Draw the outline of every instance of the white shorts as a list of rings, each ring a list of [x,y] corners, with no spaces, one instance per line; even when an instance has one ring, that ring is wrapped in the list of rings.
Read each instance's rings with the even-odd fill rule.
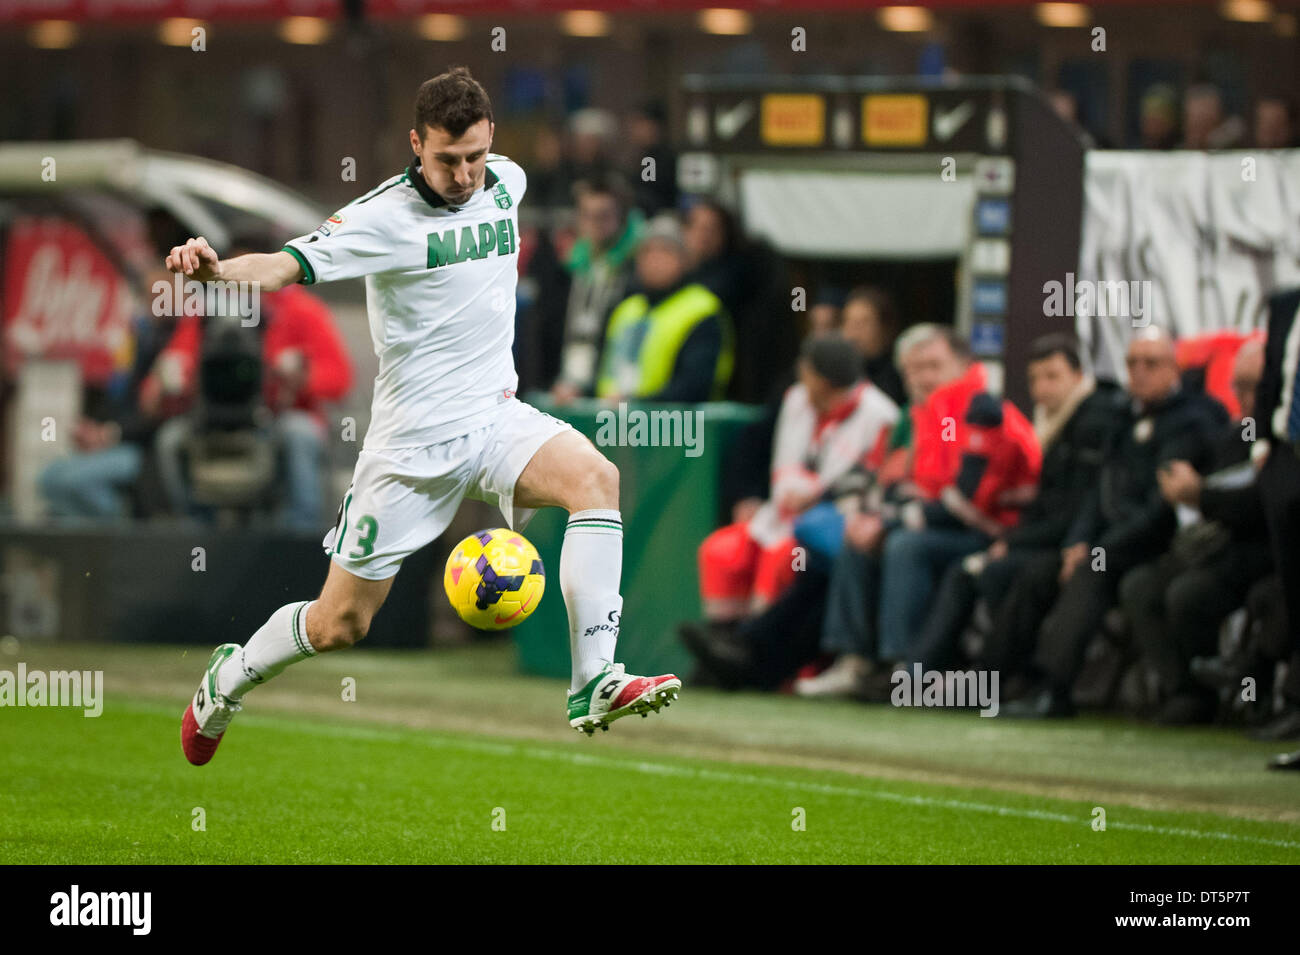
[[[322,542],[326,553],[343,568],[360,577],[377,580],[395,576],[403,559],[444,532],[465,496],[499,506],[508,526],[521,531],[536,511],[513,507],[514,488],[527,463],[548,439],[573,427],[515,398],[494,408],[491,423],[469,433],[432,446],[360,451],[351,485],[340,506],[337,520]]]

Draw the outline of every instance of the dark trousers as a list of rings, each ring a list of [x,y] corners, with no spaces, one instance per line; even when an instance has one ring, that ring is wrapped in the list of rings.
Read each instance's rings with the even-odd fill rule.
[[[821,646],[825,652],[835,654],[853,653],[885,661],[915,661],[915,642],[932,601],[936,584],[951,565],[989,544],[987,535],[968,528],[946,528],[902,529],[891,531],[878,553],[864,554],[848,546],[843,547],[832,568],[829,603]]]
[[[748,642],[752,653],[752,676],[754,684],[766,688],[776,687],[802,665],[818,656],[818,648],[825,612],[829,579],[828,574],[810,569],[797,574],[791,587],[762,613],[742,623],[737,631],[737,635]]]
[[[1170,552],[1129,572],[1120,583],[1120,600],[1136,644],[1149,667],[1157,674],[1163,692],[1170,695],[1195,691],[1189,668],[1192,657],[1215,655],[1219,628],[1228,615],[1243,605],[1250,587],[1269,572],[1271,561],[1266,543],[1233,542],[1219,555],[1198,566],[1189,566]]]
[[[1069,693],[1082,668],[1088,645],[1099,630],[1108,611],[1116,605],[1122,572],[1118,570],[1093,571],[1090,558],[1086,558],[1060,588],[1060,593],[1039,629],[1037,650],[1034,655],[1034,664],[1037,670],[1058,693]]]
[[[1276,569],[1281,582],[1291,649],[1287,677],[1282,689],[1283,694],[1292,705],[1300,705],[1300,460],[1296,458],[1297,447],[1276,442],[1257,478],[1263,500]]]
[[[1005,598],[993,618],[993,627],[986,639],[980,663],[983,668],[1000,671],[1004,679],[1014,675],[1028,675],[1032,668],[1033,655],[1037,645],[1039,628],[1058,596],[1058,576],[1061,564],[1060,551],[1054,549],[1030,552],[1012,580]]]
[[[958,642],[980,599],[984,600],[991,614],[996,616],[1004,604],[1017,576],[1029,561],[1044,552],[1034,549],[1012,549],[1001,559],[988,562],[978,574],[972,575],[958,562],[949,567],[940,585],[917,641],[916,656],[926,669],[944,669],[954,664],[958,657]]]

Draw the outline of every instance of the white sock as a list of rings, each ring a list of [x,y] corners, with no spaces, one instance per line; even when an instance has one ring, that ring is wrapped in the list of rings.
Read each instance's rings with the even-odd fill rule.
[[[312,601],[305,601],[286,605],[276,610],[262,627],[258,629],[242,648],[227,659],[217,674],[218,691],[232,699],[238,700],[250,689],[277,675],[291,664],[315,655],[316,651],[309,642],[306,629],[306,612]]]
[[[576,692],[613,661],[623,601],[620,592],[622,557],[622,524],[619,510],[590,509],[572,513],[567,525],[560,560],[560,584],[568,612],[572,663],[571,693]]]

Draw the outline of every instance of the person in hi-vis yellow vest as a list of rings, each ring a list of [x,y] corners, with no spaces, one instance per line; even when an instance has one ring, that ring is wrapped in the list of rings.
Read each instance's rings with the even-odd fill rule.
[[[636,253],[636,269],[640,290],[622,301],[610,314],[595,393],[599,398],[694,402],[723,398],[735,363],[732,322],[719,298],[700,283],[681,284],[687,265],[681,227],[672,214],[662,214],[651,220],[644,232]]]

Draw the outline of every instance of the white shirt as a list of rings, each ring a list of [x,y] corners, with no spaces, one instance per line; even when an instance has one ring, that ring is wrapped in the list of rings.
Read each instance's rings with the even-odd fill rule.
[[[518,204],[526,192],[526,173],[507,157],[489,153],[484,184],[463,206],[450,206],[430,188],[414,165],[343,208],[312,233],[292,240],[283,247],[304,267],[304,285],[365,276],[370,334],[380,365],[374,388],[371,421],[363,446],[367,449],[415,447],[440,443],[483,426],[495,405],[513,398],[518,380],[512,355],[518,258]]]
[[[773,546],[793,534],[793,518],[780,510],[779,501],[788,491],[825,491],[874,449],[887,443],[900,415],[897,405],[875,385],[863,381],[852,396],[853,410],[840,421],[819,426],[819,417],[803,384],[797,383],[786,390],[778,416],[773,445],[771,493],[752,518],[749,527],[750,536],[763,547]]]

